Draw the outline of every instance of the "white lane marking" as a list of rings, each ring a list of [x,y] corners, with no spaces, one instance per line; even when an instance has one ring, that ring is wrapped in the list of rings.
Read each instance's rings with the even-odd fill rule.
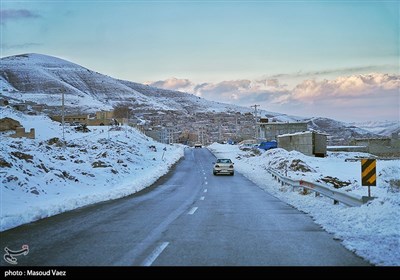
[[[205,185],[208,185],[208,182],[206,180]]]
[[[205,189],[204,192],[205,194],[207,191],[207,189]]]
[[[153,252],[145,259],[141,265],[144,266],[151,266],[152,264],[163,251],[169,244],[169,242],[163,242],[162,244],[155,248]]]
[[[207,174],[205,173],[203,169],[203,175]]]
[[[208,177],[204,177],[205,181],[207,178]]]
[[[206,198],[203,196],[199,198],[201,199],[199,200],[204,200]]]
[[[198,208],[199,207],[193,207],[188,213],[189,215],[193,215],[196,211]]]

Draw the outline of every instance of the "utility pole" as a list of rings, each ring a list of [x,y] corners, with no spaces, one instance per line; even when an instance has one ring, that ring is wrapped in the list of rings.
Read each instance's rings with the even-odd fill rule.
[[[221,142],[221,133],[222,135],[221,131],[222,133],[221,128],[221,123],[219,118],[218,129],[218,142]]]
[[[235,138],[237,138],[233,141],[237,141],[238,135],[238,118],[236,114],[235,116]]]
[[[128,127],[129,121],[129,108],[127,108],[126,115],[126,121],[125,134],[127,138]]]
[[[64,144],[65,146],[65,127],[64,129],[65,123],[65,117],[64,100],[64,89],[62,89],[62,135]]]
[[[256,104],[252,106],[249,107],[254,107],[255,124],[255,137],[256,141],[258,139],[258,135],[257,122],[257,107],[261,106]]]

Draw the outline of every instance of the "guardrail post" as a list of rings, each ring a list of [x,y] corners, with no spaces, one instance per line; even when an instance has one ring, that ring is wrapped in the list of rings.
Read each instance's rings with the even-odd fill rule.
[[[315,192],[315,197],[319,197],[321,195],[317,192]]]
[[[339,204],[339,201],[335,200],[333,200],[333,203],[334,205]]]

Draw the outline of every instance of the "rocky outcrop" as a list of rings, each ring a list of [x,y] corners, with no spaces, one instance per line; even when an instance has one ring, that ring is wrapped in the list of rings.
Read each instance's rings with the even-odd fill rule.
[[[21,126],[20,122],[11,118],[6,117],[1,119],[0,120],[0,131],[3,131],[16,130],[16,128]]]

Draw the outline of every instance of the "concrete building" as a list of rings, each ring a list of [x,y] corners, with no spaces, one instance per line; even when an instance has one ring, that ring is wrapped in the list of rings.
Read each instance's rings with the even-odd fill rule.
[[[114,111],[99,111],[97,112],[96,113],[96,119],[99,120],[109,120],[114,118]]]
[[[367,147],[367,152],[368,152],[375,155],[400,155],[400,141],[398,133],[393,133],[391,137],[392,138],[385,137],[387,138],[365,138],[355,139],[351,141],[351,144],[357,146],[362,146]]]
[[[25,128],[23,127],[17,127],[15,130],[15,134],[10,135],[10,137],[15,138],[19,138],[26,137],[24,138],[34,139],[35,137],[35,129],[33,128],[31,128],[29,132],[25,132]]]
[[[31,106],[32,110],[40,112],[44,111],[42,110],[47,106],[43,104],[36,104]]]
[[[307,131],[307,123],[305,122],[288,123],[274,122],[261,122],[257,123],[259,131],[258,132],[259,138],[266,141],[277,140],[277,136],[279,135],[288,134],[299,132]]]
[[[399,133],[392,133],[391,138],[391,147],[397,149],[395,148],[400,149],[400,142]]]
[[[114,122],[115,119],[119,124],[124,124],[128,122],[129,121],[125,118],[113,118],[114,114],[113,111],[97,111],[94,118],[86,114],[76,115],[68,115],[64,116],[64,122],[67,123],[80,123],[85,124],[89,126],[96,126],[109,125]],[[62,116],[58,115],[54,115],[56,116],[51,116],[50,118],[55,121],[60,122],[62,121]]]
[[[327,149],[327,151],[336,152],[363,152],[367,153],[368,151],[368,147],[364,146],[328,146]]]
[[[180,132],[175,129],[177,128],[171,127],[164,127],[158,126],[144,132],[145,134],[146,135],[161,143],[168,144],[176,143],[179,138],[179,136]]]
[[[327,152],[327,134],[318,133],[313,131],[307,131],[305,132],[299,132],[291,134],[286,134],[277,136],[278,148],[282,148],[288,151],[296,150],[306,155],[310,156],[325,157]]]

